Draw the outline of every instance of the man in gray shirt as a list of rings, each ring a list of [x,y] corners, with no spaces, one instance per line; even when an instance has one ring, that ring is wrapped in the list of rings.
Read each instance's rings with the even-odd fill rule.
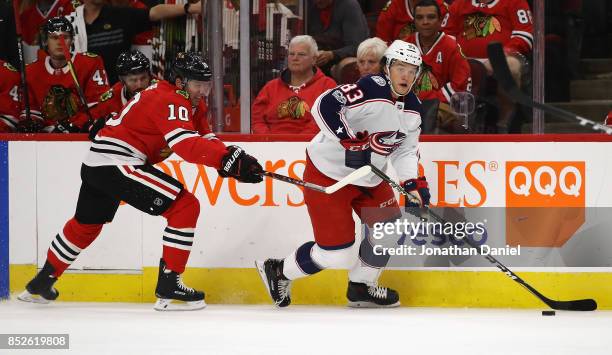
[[[358,45],[369,36],[369,30],[366,19],[362,11],[360,6],[356,0],[308,0],[307,26],[308,34],[315,38],[319,48],[319,52],[316,63],[323,71],[328,73],[331,66],[348,57],[355,57]]]

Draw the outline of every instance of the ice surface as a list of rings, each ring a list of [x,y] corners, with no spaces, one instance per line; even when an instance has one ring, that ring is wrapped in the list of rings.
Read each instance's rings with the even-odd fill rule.
[[[29,304],[13,300],[0,303],[0,333],[69,333],[71,350],[0,350],[0,354],[218,354],[414,354],[556,354],[612,354],[612,311],[600,311],[583,313],[559,312],[553,317],[543,317],[540,310],[441,309],[427,308],[373,309],[352,309],[337,307],[292,306],[286,309],[277,309],[272,306],[209,305],[205,310],[189,312],[155,312],[150,304],[100,303],[76,303],[58,302],[48,305]]]

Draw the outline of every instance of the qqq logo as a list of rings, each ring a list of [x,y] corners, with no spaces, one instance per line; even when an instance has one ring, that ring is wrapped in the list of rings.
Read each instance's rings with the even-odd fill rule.
[[[511,207],[585,207],[585,171],[584,162],[506,162],[506,206]]]
[[[585,187],[586,179],[584,162],[506,162],[506,234],[506,241],[508,245],[514,246],[519,245],[527,247],[561,247],[570,239],[585,221]]]

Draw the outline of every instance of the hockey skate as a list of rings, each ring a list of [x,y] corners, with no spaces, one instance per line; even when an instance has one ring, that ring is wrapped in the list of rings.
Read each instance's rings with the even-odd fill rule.
[[[277,307],[287,307],[291,302],[290,294],[291,280],[287,279],[283,274],[283,261],[278,259],[268,259],[264,261],[256,261],[255,265],[265,285],[268,292]]]
[[[195,290],[187,286],[183,283],[181,275],[166,268],[166,264],[164,260],[160,258],[160,264],[159,269],[158,280],[155,294],[158,299],[153,308],[158,311],[184,311],[199,310],[205,308],[206,304],[204,300],[205,296],[204,292]]]
[[[17,296],[17,299],[26,302],[46,304],[56,299],[59,295],[59,293],[53,286],[58,279],[52,275],[55,271],[52,265],[47,261],[38,273],[26,286],[26,290]]]
[[[390,308],[397,307],[400,305],[398,293],[394,290],[389,288],[377,286],[369,286],[364,283],[349,282],[347,293],[347,297],[349,301],[348,306],[356,308]]]

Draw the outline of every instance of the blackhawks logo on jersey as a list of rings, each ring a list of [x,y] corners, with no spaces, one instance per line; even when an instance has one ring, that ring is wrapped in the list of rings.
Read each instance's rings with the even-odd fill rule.
[[[107,101],[113,97],[113,93],[112,89],[103,93],[100,97],[100,102],[104,102]]]
[[[277,113],[279,119],[288,118],[286,117],[297,120],[304,117],[305,113],[310,111],[309,105],[297,96],[293,96],[288,99],[280,103],[277,108]]]
[[[48,92],[43,101],[42,108],[42,114],[45,119],[56,121],[61,121],[71,117],[72,116],[77,113],[78,107],[76,95],[71,90],[60,85],[53,85]]]
[[[17,69],[10,64],[11,63],[5,62],[4,65],[5,68],[10,71],[17,72]]]
[[[422,72],[416,82],[414,90],[415,94],[417,95],[422,92],[426,92],[434,90],[438,90],[440,86],[438,81],[432,71],[432,67],[423,62],[423,68]]]
[[[189,99],[189,95],[187,91],[183,90],[176,90],[176,93],[182,96],[186,99]]]
[[[477,37],[486,37],[496,32],[501,32],[502,28],[500,22],[493,16],[487,15],[480,13],[475,13],[467,16],[464,20],[464,29],[463,34],[465,38],[469,40],[473,39]]]

